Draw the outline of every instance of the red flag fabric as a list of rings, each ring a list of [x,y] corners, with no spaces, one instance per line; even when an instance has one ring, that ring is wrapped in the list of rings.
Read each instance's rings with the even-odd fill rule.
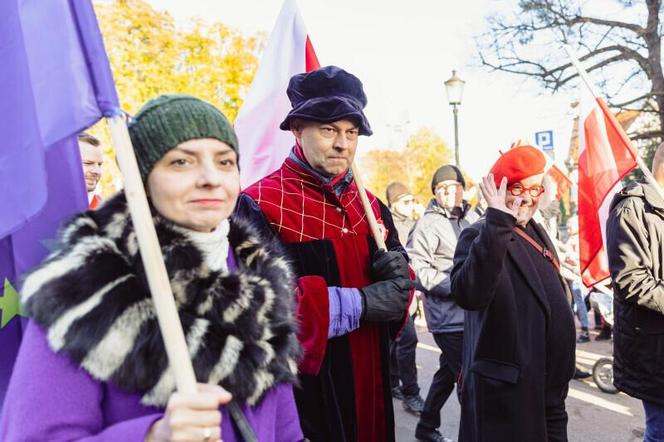
[[[621,181],[636,165],[637,150],[633,146],[619,123],[601,98],[595,98],[588,91],[581,102],[581,112],[579,136],[578,187],[579,245],[581,275],[585,285],[590,287],[610,276],[607,257],[605,249],[606,237],[605,226],[610,204],[614,194],[621,189]]]
[[[556,185],[556,192],[555,199],[558,200],[564,195],[568,192],[573,183],[572,182],[565,172],[562,171],[557,165],[552,164],[548,171],[548,175],[553,181]]]
[[[291,108],[286,92],[289,81],[293,75],[317,69],[320,65],[298,8],[296,0],[285,0],[269,39],[268,43],[245,101],[236,118],[234,125],[239,140],[241,181],[242,189],[247,187],[280,167],[294,143],[294,138],[291,133],[279,129],[279,124]]]

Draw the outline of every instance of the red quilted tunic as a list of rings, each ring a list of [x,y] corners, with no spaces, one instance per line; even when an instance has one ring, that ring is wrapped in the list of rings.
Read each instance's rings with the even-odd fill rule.
[[[369,231],[365,213],[354,180],[338,198],[330,185],[321,184],[318,178],[309,173],[292,160],[288,158],[281,168],[244,191],[255,200],[283,242],[300,242],[321,239],[341,239],[345,237],[367,235]],[[367,193],[377,219],[381,219],[380,209],[374,195]]]
[[[342,427],[355,427],[354,435],[328,435],[325,440],[394,441],[393,416],[388,377],[388,334],[386,325],[362,322],[359,328],[343,337],[327,340],[329,318],[327,286],[335,286],[361,288],[371,283],[370,272],[370,256],[375,247],[355,182],[351,182],[340,195],[336,195],[331,184],[323,184],[320,179],[289,157],[279,169],[243,191],[256,203],[268,224],[288,249],[297,251],[291,255],[299,272],[298,317],[300,324],[299,338],[305,350],[304,358],[300,365],[300,371],[306,379],[303,383],[303,393],[296,397],[305,436],[317,441],[316,427],[321,425],[334,426],[334,414],[342,416],[345,410],[333,410],[335,403],[326,403],[328,391],[336,391],[339,397],[340,384],[351,381],[350,396],[354,404],[355,414],[352,425],[344,418],[340,418]],[[373,195],[368,194],[376,218],[382,223],[386,209]],[[395,232],[387,238],[388,249],[401,248],[390,218],[385,224]],[[315,385],[316,395],[307,394],[308,385]],[[352,380],[341,380],[345,375],[350,375]],[[321,417],[317,413],[333,416]]]

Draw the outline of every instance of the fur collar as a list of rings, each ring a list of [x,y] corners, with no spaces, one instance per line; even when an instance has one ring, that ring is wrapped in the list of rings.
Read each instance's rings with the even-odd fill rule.
[[[110,382],[125,390],[142,394],[142,404],[164,407],[175,388],[173,371],[168,362],[138,249],[124,194],[120,193],[105,203],[99,211],[83,213],[72,220],[61,233],[59,249],[27,276],[22,289],[22,302],[29,315],[45,329],[50,347],[56,352],[66,354],[99,381]],[[159,216],[153,217],[177,306],[198,381],[221,385],[233,394],[235,399],[255,405],[270,387],[278,383],[296,381],[297,359],[300,353],[292,311],[293,276],[278,244],[262,241],[250,225],[236,221],[231,222],[229,241],[237,262],[237,269],[230,272],[212,272],[204,262],[202,253],[183,232]]]

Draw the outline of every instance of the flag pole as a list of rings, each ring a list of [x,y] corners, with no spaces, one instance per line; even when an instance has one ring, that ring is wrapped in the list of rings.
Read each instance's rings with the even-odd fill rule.
[[[169,361],[174,371],[177,389],[181,393],[193,393],[197,391],[195,375],[180,320],[177,311],[151,214],[146,195],[125,121],[122,116],[115,116],[107,119],[117,158],[123,177],[124,189],[148,282]]]
[[[353,162],[351,166],[353,177],[357,186],[360,196],[362,205],[365,211],[372,235],[378,247],[378,249],[387,250],[387,248],[379,228],[377,221],[370,203],[366,194],[366,191],[359,173],[355,162]]]
[[[567,53],[573,65],[577,70],[581,78],[595,99],[596,99],[600,96],[596,91],[592,82],[587,72],[583,67],[577,57],[573,49],[567,44],[563,44],[563,47]],[[637,164],[642,171],[647,181],[654,186],[660,197],[664,200],[664,191],[655,178],[649,168],[645,163],[638,150],[637,150],[635,159]]]

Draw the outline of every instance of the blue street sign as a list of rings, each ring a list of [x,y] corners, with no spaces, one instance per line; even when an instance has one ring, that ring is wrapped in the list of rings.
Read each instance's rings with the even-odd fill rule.
[[[553,135],[553,130],[547,131],[541,131],[535,133],[535,142],[542,150],[546,151],[553,150],[554,146]]]

